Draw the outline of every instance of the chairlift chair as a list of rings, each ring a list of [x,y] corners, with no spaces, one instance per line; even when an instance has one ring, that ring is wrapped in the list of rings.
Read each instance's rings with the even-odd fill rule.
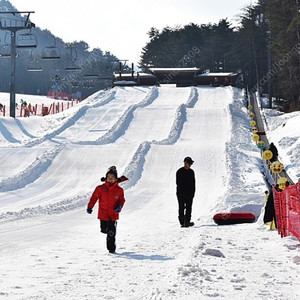
[[[75,72],[83,70],[81,68],[74,65],[74,66],[67,67],[66,66],[65,71],[71,72]]]
[[[49,47],[45,47],[42,54],[42,60],[60,60],[61,56],[60,49],[58,47],[54,46],[47,46]]]
[[[77,51],[75,47],[71,44],[68,44],[70,45],[66,47],[70,49],[70,60],[71,62],[68,67],[65,68],[65,71],[70,72],[75,72],[83,70],[81,69],[83,68],[79,67],[74,63],[77,59]],[[73,50],[74,48],[74,52]]]
[[[82,77],[89,79],[98,79],[99,75],[97,74],[86,74]]]
[[[35,35],[31,33],[22,33],[24,34],[19,34],[17,37],[16,48],[27,49],[37,48],[37,39]]]
[[[56,41],[54,37],[53,36],[54,40],[54,44],[50,46],[45,47],[42,54],[42,59],[45,60],[49,61],[54,60],[60,60],[61,56],[61,52],[59,48],[59,47],[56,46]]]
[[[33,57],[33,50],[31,50],[30,59],[29,58],[29,63],[26,68],[28,72],[41,72],[43,71],[43,67],[38,63],[38,60]]]
[[[11,58],[11,54],[8,54],[0,53],[0,58],[5,59]]]
[[[42,72],[43,71],[43,67],[41,66],[35,66],[37,67],[31,66],[27,66],[26,68],[28,72]]]
[[[5,33],[3,40],[3,44],[1,44],[0,49],[0,58],[2,59],[6,59],[11,58],[11,46],[9,42],[8,41],[8,37],[9,37],[8,33]]]

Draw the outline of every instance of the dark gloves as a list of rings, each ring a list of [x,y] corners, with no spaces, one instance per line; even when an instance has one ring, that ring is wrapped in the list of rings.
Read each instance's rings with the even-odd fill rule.
[[[87,208],[87,213],[90,214],[92,213],[93,209],[89,208]]]
[[[122,209],[122,207],[119,203],[114,209],[117,213],[120,213]]]
[[[119,182],[123,182],[129,179],[125,176],[123,175],[117,179],[118,182],[121,183]]]

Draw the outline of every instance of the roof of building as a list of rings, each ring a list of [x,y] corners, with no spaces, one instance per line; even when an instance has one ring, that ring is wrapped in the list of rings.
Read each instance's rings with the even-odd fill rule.
[[[217,73],[205,73],[197,75],[200,76],[205,77],[203,76],[212,77],[218,77],[223,76],[221,77],[226,76],[224,77],[229,76],[227,77],[232,76],[236,76],[237,74],[238,73],[228,72],[221,72]]]
[[[178,72],[196,72],[200,71],[200,69],[196,67],[192,67],[194,68],[149,68],[149,71],[153,73],[158,73],[173,72],[171,71]]]

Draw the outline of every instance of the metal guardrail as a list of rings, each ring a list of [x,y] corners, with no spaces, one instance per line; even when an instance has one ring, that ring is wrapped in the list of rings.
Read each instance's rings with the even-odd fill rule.
[[[248,100],[250,105],[251,104],[253,108],[254,117],[253,119],[255,120],[258,131],[263,132],[265,131],[263,119],[261,113],[259,106],[258,100],[255,93],[248,93],[249,97]],[[267,161],[263,159],[264,163],[264,166],[267,174],[265,174],[269,184],[276,184],[278,178],[285,177],[290,184],[294,184],[294,183],[285,170],[284,170],[278,174],[275,174],[270,171],[269,167],[266,162]],[[266,135],[260,135],[260,140],[264,141],[267,149],[269,148],[269,142]]]

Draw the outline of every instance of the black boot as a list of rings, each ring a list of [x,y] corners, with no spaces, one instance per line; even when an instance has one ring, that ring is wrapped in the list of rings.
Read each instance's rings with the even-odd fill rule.
[[[194,226],[194,222],[189,222],[184,224],[180,227],[190,227]]]

